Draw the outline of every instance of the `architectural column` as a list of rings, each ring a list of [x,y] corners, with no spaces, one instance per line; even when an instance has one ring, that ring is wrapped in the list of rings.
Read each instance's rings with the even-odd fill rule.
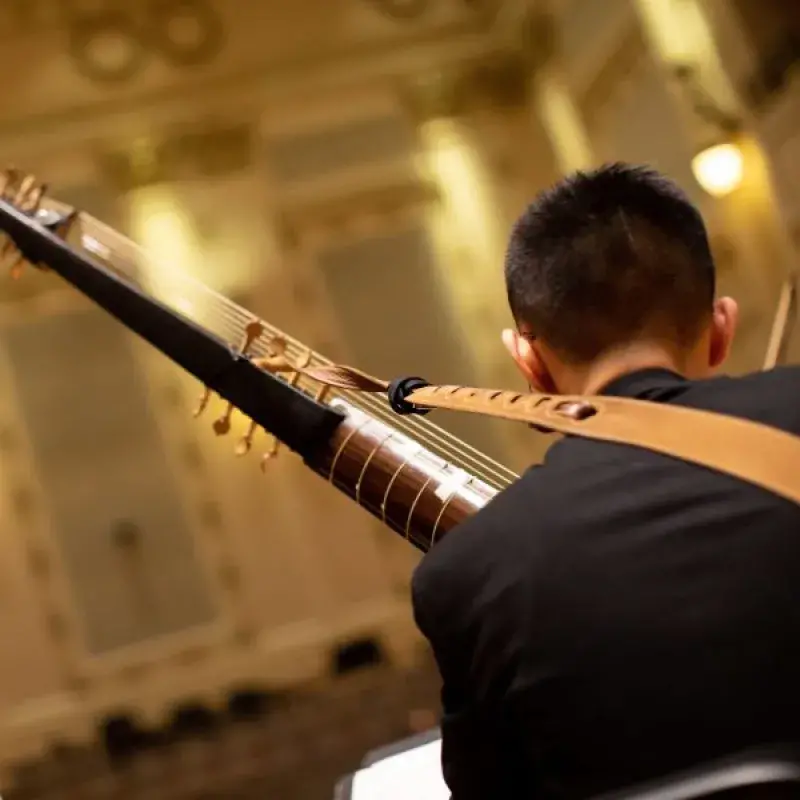
[[[524,63],[511,51],[451,73],[435,86],[418,87],[416,106],[423,172],[438,190],[439,201],[428,206],[427,220],[437,252],[438,273],[464,330],[463,339],[474,357],[476,379],[481,385],[522,389],[522,380],[500,341],[501,330],[513,324],[508,309],[503,273],[504,254],[512,224],[535,194],[555,179],[557,173],[548,139],[538,120],[530,117],[527,105],[527,77]],[[498,446],[490,453],[514,468],[524,469],[543,455],[538,437],[510,423],[490,421]]]
[[[181,456],[188,491],[198,497],[200,542],[232,623],[233,644],[242,649],[253,669],[276,682],[293,683],[317,676],[328,668],[331,643],[350,637],[354,617],[385,613],[376,595],[391,596],[391,586],[382,586],[380,564],[373,554],[369,564],[356,552],[361,544],[352,538],[368,521],[285,452],[262,473],[258,461],[273,446],[268,434],[257,435],[251,455],[238,460],[233,452],[249,421],[235,412],[229,434],[216,438],[211,425],[224,411],[224,403],[216,398],[198,422],[189,417],[201,389],[172,366],[151,364],[179,392],[183,419],[169,422],[175,447],[196,450],[195,465]],[[239,143],[247,152],[223,154],[238,145],[221,143],[223,169],[201,169],[215,139],[213,130],[198,134],[208,140],[201,145],[195,177],[178,171],[175,179],[133,188],[128,194],[130,233],[154,256],[153,284],[160,293],[172,292],[171,268],[186,272],[221,295],[238,300],[244,309],[216,305],[211,311],[192,295],[168,297],[172,305],[216,331],[243,325],[232,317],[247,310],[305,341],[309,309],[298,303],[296,266],[284,251],[278,224],[279,203],[265,160],[261,132],[256,122]],[[319,348],[323,319],[308,344]],[[358,618],[355,627],[370,623]]]
[[[555,59],[549,63],[545,64],[535,70],[532,79],[532,99],[531,104],[537,119],[545,129],[559,169],[562,174],[568,174],[575,171],[588,169],[597,164],[591,142],[579,110],[565,78]]]
[[[781,284],[792,264],[784,213],[779,204],[771,171],[770,154],[764,150],[758,128],[746,106],[742,83],[728,67],[721,56],[719,32],[715,30],[712,9],[700,0],[677,2],[673,0],[636,0],[636,7],[646,39],[658,59],[675,98],[687,141],[695,154],[721,143],[740,160],[741,179],[736,180],[732,173],[730,187],[702,186],[707,179],[723,179],[724,164],[714,165],[714,150],[706,152],[706,161],[718,174],[704,178],[698,157],[693,162],[695,178],[708,193],[702,202],[722,264],[721,291],[729,291],[739,299],[742,307],[742,330],[732,364],[736,370],[757,368],[762,359]]]

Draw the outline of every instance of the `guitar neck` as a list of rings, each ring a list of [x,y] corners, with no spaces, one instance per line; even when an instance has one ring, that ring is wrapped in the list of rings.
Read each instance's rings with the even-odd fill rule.
[[[325,446],[304,461],[309,467],[419,549],[426,552],[452,528],[487,504],[496,493],[496,489],[436,455],[394,428],[341,399],[331,401],[331,407],[343,415],[343,420]]]
[[[503,476],[492,487],[466,470],[481,470],[486,458],[474,453],[464,460],[460,444],[426,421],[410,431],[424,439],[448,441],[441,455],[461,460],[457,466],[400,431],[403,421],[392,413],[384,400],[347,391],[322,392],[304,383],[299,370],[281,375],[262,368],[264,358],[274,356],[278,348],[290,358],[312,365],[327,362],[321,357],[206,288],[187,279],[180,287],[183,297],[192,297],[206,313],[202,324],[153,295],[142,275],[134,244],[82,214],[78,221],[88,229],[69,242],[63,231],[69,219],[64,213],[32,215],[0,200],[0,230],[8,235],[28,263],[47,267],[207,386],[201,411],[212,391],[230,403],[228,412],[213,424],[218,435],[230,430],[229,416],[234,407],[252,420],[251,434],[259,426],[302,457],[309,467],[419,549],[427,551],[455,525],[484,506],[503,484]],[[249,451],[252,434],[238,444]],[[238,349],[228,342],[237,338],[242,342]]]

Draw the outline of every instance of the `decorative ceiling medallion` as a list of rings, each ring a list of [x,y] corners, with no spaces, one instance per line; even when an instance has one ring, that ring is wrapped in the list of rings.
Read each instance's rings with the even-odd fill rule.
[[[382,14],[393,19],[407,21],[418,19],[427,11],[430,5],[430,0],[367,0],[367,2],[378,10]]]
[[[140,71],[146,61],[148,53],[139,36],[135,23],[129,14],[121,10],[110,9],[105,11],[78,16],[70,20],[68,39],[69,52],[79,72],[91,81],[102,83],[120,83],[131,79]]]
[[[221,51],[224,41],[224,34],[222,22],[217,12],[207,0],[150,0],[147,16],[147,37],[154,48],[175,66],[196,66],[208,63]]]
[[[191,67],[208,63],[221,51],[224,41],[224,32],[221,18],[208,0],[150,0],[141,16],[120,7],[74,15],[69,21],[68,45],[70,54],[80,74],[96,83],[117,84],[131,80],[141,71],[150,55],[156,53],[174,66]]]

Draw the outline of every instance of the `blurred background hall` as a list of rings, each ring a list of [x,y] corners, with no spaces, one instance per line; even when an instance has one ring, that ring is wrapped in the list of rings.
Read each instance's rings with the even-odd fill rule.
[[[742,333],[729,368],[736,373],[761,367],[782,284],[797,264],[800,230],[800,4],[784,0],[34,0],[3,0],[0,10],[0,162],[36,172],[57,198],[97,216],[144,246],[167,280],[171,270],[184,270],[330,357],[387,377],[415,373],[445,383],[522,388],[498,341],[507,319],[501,259],[508,228],[527,200],[565,172],[617,159],[651,164],[681,182],[707,218],[723,288],[743,304]],[[208,420],[191,418],[200,387],[47,273],[12,282],[5,269],[0,279],[0,788],[3,799],[94,798],[328,800],[338,777],[356,768],[365,752],[436,724],[439,680],[411,619],[407,584],[419,554],[284,453],[262,475],[256,458],[236,459],[231,438],[215,437]],[[459,437],[518,471],[541,458],[548,441],[532,431],[466,416],[443,421]],[[787,358],[800,356],[797,336]]]

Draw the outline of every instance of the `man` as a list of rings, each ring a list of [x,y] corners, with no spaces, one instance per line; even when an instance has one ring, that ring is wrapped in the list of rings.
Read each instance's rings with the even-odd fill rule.
[[[637,448],[567,437],[554,445],[544,460],[435,547],[418,566],[412,585],[416,621],[432,645],[443,680],[442,758],[444,775],[455,800],[478,798],[578,798],[624,787],[761,744],[800,739],[800,508],[765,491],[709,470]],[[715,270],[701,216],[675,185],[648,169],[617,164],[567,179],[539,197],[521,217],[512,231],[505,268],[508,296],[517,331],[504,331],[503,341],[533,391],[569,394],[608,394],[712,410],[756,420],[800,435],[800,368],[782,368],[741,378],[710,377],[727,355],[736,328],[737,304],[730,298],[715,299]]]

